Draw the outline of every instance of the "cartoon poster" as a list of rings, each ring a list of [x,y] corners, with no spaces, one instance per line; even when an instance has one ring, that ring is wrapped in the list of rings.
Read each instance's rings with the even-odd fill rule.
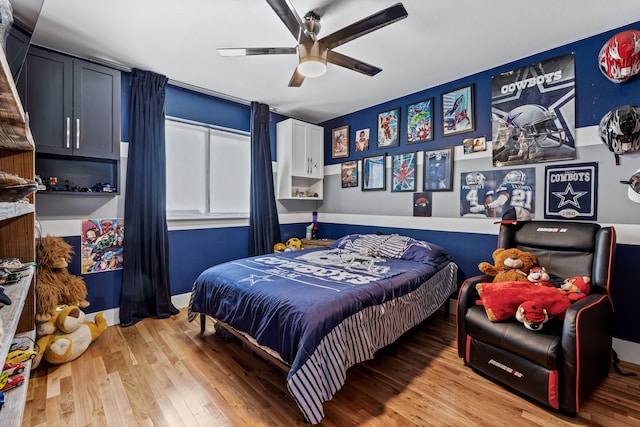
[[[560,219],[597,220],[597,189],[598,185],[597,178],[598,164],[594,163],[588,163],[554,166],[546,166],[545,171],[545,219]]]
[[[122,269],[123,259],[124,225],[124,219],[83,219],[82,224],[81,246],[82,248],[82,274],[118,270]]]
[[[513,207],[520,207],[526,209],[533,218],[535,211],[535,168],[521,168],[519,169],[463,172],[461,176],[460,209],[460,216],[464,217],[485,218],[489,217],[496,218],[501,218],[505,211]]]
[[[574,54],[572,53],[497,75],[492,78],[492,119],[493,163],[496,167],[513,165],[575,159],[575,77]]]

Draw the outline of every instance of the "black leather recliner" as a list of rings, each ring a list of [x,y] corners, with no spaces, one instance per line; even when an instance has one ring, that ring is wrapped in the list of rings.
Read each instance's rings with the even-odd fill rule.
[[[594,223],[559,221],[531,221],[500,225],[498,247],[507,248],[515,247],[533,253],[550,274],[564,278],[576,276],[591,276],[591,290],[588,296],[573,303],[567,311],[563,321],[552,319],[539,331],[530,331],[514,318],[501,322],[490,322],[483,306],[475,304],[479,298],[475,284],[492,280],[492,276],[475,276],[466,280],[460,290],[457,303],[457,330],[458,352],[465,364],[523,394],[569,415],[575,415],[580,409],[580,405],[608,374],[612,363],[612,333],[613,305],[609,294],[615,248],[615,231],[613,227],[603,227]]]

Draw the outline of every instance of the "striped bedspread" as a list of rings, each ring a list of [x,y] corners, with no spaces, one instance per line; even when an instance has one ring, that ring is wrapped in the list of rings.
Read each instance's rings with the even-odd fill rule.
[[[322,403],[332,397],[343,384],[348,367],[372,357],[376,350],[395,341],[403,332],[419,323],[439,307],[456,288],[457,266],[439,252],[437,262],[413,261],[379,256],[375,252],[339,247],[272,254],[228,262],[205,270],[194,283],[189,308],[190,321],[200,312],[219,320],[252,337],[259,345],[275,351],[291,368],[287,377],[288,388],[307,420],[315,425],[324,417]]]

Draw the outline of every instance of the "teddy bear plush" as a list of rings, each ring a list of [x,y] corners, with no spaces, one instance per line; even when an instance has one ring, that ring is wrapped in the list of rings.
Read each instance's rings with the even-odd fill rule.
[[[88,348],[91,343],[107,329],[108,325],[103,313],[97,313],[93,323],[85,320],[85,313],[76,306],[61,305],[56,308],[55,315],[46,322],[38,323],[36,327],[37,340],[36,347],[38,353],[32,362],[33,369],[37,368],[43,359],[52,364],[61,364],[76,359]]]
[[[529,281],[527,277],[531,268],[538,265],[538,259],[531,253],[515,248],[503,249],[505,248],[499,248],[494,251],[492,256],[494,263],[493,265],[487,262],[483,262],[479,263],[478,268],[484,273],[493,277],[493,282],[510,282],[514,281],[527,282]]]
[[[88,307],[90,303],[86,300],[87,294],[86,284],[82,278],[69,273],[67,268],[73,253],[73,248],[60,237],[46,236],[40,240],[37,250],[36,310],[36,322],[47,322],[55,313],[56,307],[63,304],[75,306],[82,308]]]

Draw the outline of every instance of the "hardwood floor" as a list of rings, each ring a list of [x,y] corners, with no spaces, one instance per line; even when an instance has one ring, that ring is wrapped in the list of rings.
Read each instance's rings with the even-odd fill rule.
[[[213,332],[213,323],[208,321],[208,331],[201,337],[198,321],[188,323],[185,309],[169,320],[147,319],[129,328],[109,327],[80,358],[72,362],[56,366],[43,365],[31,374],[23,426],[307,426],[287,390],[284,373],[246,349],[237,339],[228,341]],[[640,376],[624,377],[612,372],[584,405],[576,418],[567,417],[509,392],[465,367],[457,355],[455,336],[455,318],[439,312],[400,338],[396,358],[381,350],[373,360],[350,368],[345,386],[324,406],[326,416],[321,426],[545,426],[640,426]],[[621,370],[640,374],[640,366],[622,362]]]

